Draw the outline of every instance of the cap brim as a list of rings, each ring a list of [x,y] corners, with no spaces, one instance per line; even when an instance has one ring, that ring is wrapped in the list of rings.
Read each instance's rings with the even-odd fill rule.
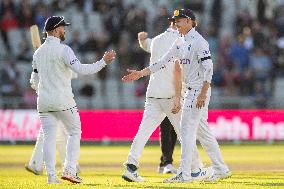
[[[178,16],[174,16],[170,18],[167,19],[170,21],[174,21],[181,18],[186,18],[188,17]]]
[[[167,19],[171,22],[174,22],[175,20],[175,18],[169,18]]]
[[[71,24],[67,22],[63,21],[61,25],[60,23],[59,25],[64,26],[70,26]]]

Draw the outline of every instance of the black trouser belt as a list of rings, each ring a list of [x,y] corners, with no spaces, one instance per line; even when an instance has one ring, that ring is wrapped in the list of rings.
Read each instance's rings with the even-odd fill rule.
[[[71,110],[72,109],[77,107],[76,106],[63,110],[52,111],[40,112],[38,113],[45,113],[58,112]]]
[[[160,98],[152,97],[148,97],[146,98],[157,99],[172,99],[174,97],[168,98]]]

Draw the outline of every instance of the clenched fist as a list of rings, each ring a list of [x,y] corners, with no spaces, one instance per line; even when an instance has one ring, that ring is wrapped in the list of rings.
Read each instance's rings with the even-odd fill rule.
[[[139,32],[138,35],[138,39],[139,41],[143,41],[147,39],[148,35],[148,33],[146,32]]]
[[[113,50],[109,51],[106,51],[103,56],[103,60],[105,61],[106,64],[112,63],[111,62],[114,58],[115,60],[116,54],[117,53]]]

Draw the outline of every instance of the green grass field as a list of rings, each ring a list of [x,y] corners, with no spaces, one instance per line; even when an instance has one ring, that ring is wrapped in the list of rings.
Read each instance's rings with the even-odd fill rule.
[[[33,148],[33,145],[25,145],[14,146],[4,145],[0,146],[0,189],[13,188],[39,188],[43,189],[48,188],[78,188],[82,189],[89,188],[174,188],[211,188],[239,189],[252,188],[284,188],[284,144],[264,145],[246,145],[242,144],[237,146],[231,145],[222,145],[221,149],[226,162],[231,168],[233,175],[231,178],[220,181],[216,183],[201,183],[197,182],[191,183],[169,184],[162,183],[162,180],[170,176],[156,173],[157,166],[159,162],[160,152],[159,146],[146,146],[140,164],[140,174],[148,180],[144,183],[130,183],[122,180],[121,175],[123,172],[123,168],[122,164],[125,160],[129,151],[130,145],[120,146],[108,146],[90,145],[81,147],[81,154],[80,163],[82,172],[81,175],[84,183],[75,185],[69,183],[65,181],[60,185],[48,185],[46,182],[46,176],[36,176],[24,170],[24,164],[28,162]],[[180,147],[177,146],[174,156],[176,167],[180,158]],[[203,161],[208,165],[210,161],[202,149],[200,150]],[[60,166],[57,171],[61,171]]]

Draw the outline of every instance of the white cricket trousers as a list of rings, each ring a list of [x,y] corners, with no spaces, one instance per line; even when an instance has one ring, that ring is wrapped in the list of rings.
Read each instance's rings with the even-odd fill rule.
[[[36,142],[30,161],[29,160],[29,165],[33,165],[37,170],[41,170],[43,166],[43,139],[44,135],[43,132],[42,127],[41,127],[38,134]],[[56,141],[56,146],[59,153],[60,158],[62,167],[63,167],[66,155],[66,147],[68,135],[66,130],[63,125],[61,121],[58,122]]]
[[[48,175],[53,175],[57,173],[55,168],[56,162],[56,140],[57,122],[60,121],[62,122],[66,129],[68,134],[67,145],[67,151],[65,160],[64,164],[64,168],[70,170],[74,175],[76,172],[76,164],[79,159],[80,153],[81,126],[80,118],[78,111],[76,107],[64,111],[52,112],[40,113],[40,119],[44,135],[43,148],[43,154],[44,160],[46,167],[46,171]]]
[[[139,166],[139,159],[140,159],[145,145],[149,139],[151,135],[162,121],[163,121],[166,116],[168,117],[175,130],[177,134],[178,139],[180,140],[180,125],[181,111],[176,114],[170,113],[174,103],[174,99],[162,99],[146,98],[145,107],[142,120],[140,124],[139,129],[134,139],[129,153],[128,158],[125,164],[131,164]],[[198,151],[196,145],[194,145],[194,162],[191,168],[196,169],[203,166],[202,162],[199,157]]]
[[[205,150],[207,154],[210,158],[213,164],[214,171],[219,172],[225,172],[229,170],[222,157],[218,143],[215,137],[209,129],[207,120],[208,118],[208,107],[210,99],[211,93],[211,88],[209,88],[207,94],[207,98],[205,103],[205,107],[200,109],[196,108],[197,98],[200,92],[200,89],[195,90],[195,89],[188,90],[186,93],[184,103],[182,108],[181,125],[181,146],[182,150],[181,157],[181,162],[179,170],[179,173],[182,172],[183,178],[187,180],[191,178],[191,171],[189,168],[193,163],[194,158],[192,154],[195,148],[196,143],[196,139],[198,139]]]

